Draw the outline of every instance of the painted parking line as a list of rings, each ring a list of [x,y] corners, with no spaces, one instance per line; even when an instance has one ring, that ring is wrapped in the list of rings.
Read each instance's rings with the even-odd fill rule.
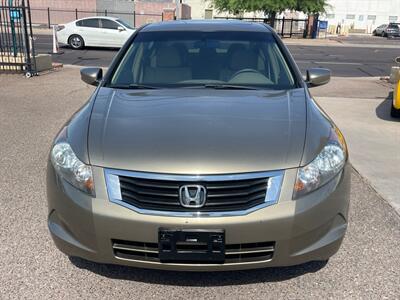
[[[343,62],[339,62],[321,61],[303,60],[296,60],[295,58],[296,63],[301,64],[322,64],[339,65],[347,65],[362,66],[366,64],[359,63]]]
[[[54,44],[50,43],[40,42],[34,41],[34,44],[37,45],[42,45],[51,46]]]
[[[314,63],[319,64],[323,64],[340,65],[354,65],[361,66],[365,64],[360,63],[343,62],[337,62],[321,61],[314,61]]]

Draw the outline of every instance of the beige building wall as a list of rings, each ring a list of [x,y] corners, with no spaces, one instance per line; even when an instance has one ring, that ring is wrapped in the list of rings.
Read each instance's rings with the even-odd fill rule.
[[[210,1],[202,0],[184,0],[183,2],[191,7],[191,15],[192,19],[204,19],[205,17],[205,10],[212,7]]]
[[[391,22],[400,22],[400,0],[328,0],[330,5],[327,9],[327,14],[321,17],[329,22],[328,24],[335,27],[339,25],[343,28],[349,28],[363,31],[370,34],[375,28],[382,24],[387,24]]]
[[[191,6],[191,11],[192,19],[204,19],[206,15],[206,10],[212,11],[212,15],[215,17],[216,16],[221,17],[232,16],[234,15],[228,15],[230,14],[224,12],[222,13],[218,13],[218,12],[213,6],[212,1],[206,0],[183,0],[182,2],[190,6]],[[250,13],[246,13],[242,16],[245,17],[259,17],[261,18],[265,16],[262,12],[258,12],[252,13],[254,12]]]

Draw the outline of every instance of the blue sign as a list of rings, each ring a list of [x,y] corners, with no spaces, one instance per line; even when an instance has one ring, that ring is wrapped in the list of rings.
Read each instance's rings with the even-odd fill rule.
[[[319,21],[319,29],[326,30],[328,27],[328,21]]]
[[[18,9],[11,9],[10,12],[10,18],[13,20],[19,20],[21,17],[21,11]]]

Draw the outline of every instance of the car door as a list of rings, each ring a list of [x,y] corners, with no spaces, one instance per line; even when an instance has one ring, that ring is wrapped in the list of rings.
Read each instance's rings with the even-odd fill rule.
[[[123,43],[125,43],[131,36],[135,31],[135,30],[130,24],[125,21],[121,19],[117,19],[116,21],[119,25],[120,26],[125,29],[121,33],[121,38],[123,38]]]
[[[101,46],[102,42],[102,31],[99,18],[90,18],[88,19],[84,19],[76,23],[77,27],[77,34],[79,34],[84,40],[85,45],[88,46]]]
[[[126,35],[127,31],[125,27],[124,27],[120,24],[112,20],[108,19],[101,19],[101,23],[103,36],[103,41],[104,45],[106,45],[110,47],[122,47],[125,42],[127,38]]]

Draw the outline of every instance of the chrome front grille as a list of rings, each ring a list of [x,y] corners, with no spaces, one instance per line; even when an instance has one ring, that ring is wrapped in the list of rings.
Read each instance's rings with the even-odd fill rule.
[[[119,177],[122,197],[122,201],[142,209],[154,210],[177,211],[222,211],[245,210],[258,205],[262,204],[265,200],[269,178],[250,179],[230,181],[196,182],[196,184],[204,186],[207,191],[206,203],[202,208],[187,208],[182,206],[179,199],[179,188],[192,182],[179,181],[157,180],[120,176]]]
[[[234,244],[229,244],[225,245],[225,264],[251,263],[252,262],[263,262],[272,260],[275,249],[275,242],[258,242],[256,243]],[[121,259],[136,261],[151,262],[155,262],[160,263],[158,251],[158,243],[135,242],[119,240],[112,240],[112,245],[114,256]]]
[[[244,215],[256,210],[276,203],[279,197],[283,176],[283,171],[226,175],[207,175],[195,176],[158,174],[133,172],[105,169],[105,175],[109,199],[113,202],[144,214],[175,216],[225,216]],[[184,207],[181,202],[180,195],[180,188],[187,185],[200,185],[206,189],[206,201],[202,207]]]

